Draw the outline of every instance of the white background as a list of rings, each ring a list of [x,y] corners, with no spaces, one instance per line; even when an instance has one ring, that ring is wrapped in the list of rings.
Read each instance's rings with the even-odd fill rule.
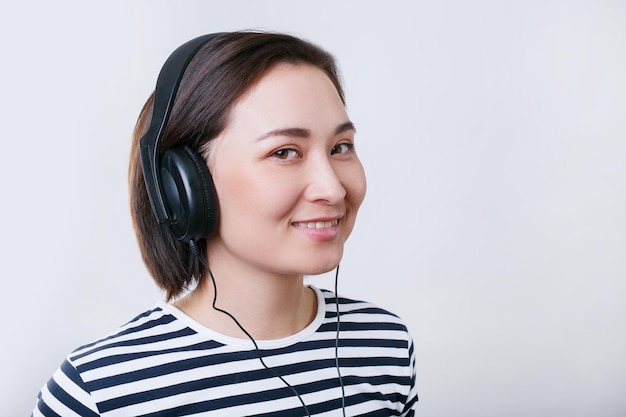
[[[131,132],[141,106],[153,88],[161,64],[176,46],[197,35],[223,30],[262,29],[290,32],[319,44],[337,56],[346,86],[349,112],[358,129],[358,149],[368,175],[369,191],[341,268],[340,293],[373,301],[404,316],[416,340],[420,397],[418,415],[441,417],[472,416],[625,416],[626,407],[626,1],[282,1],[37,1],[3,3],[0,15],[2,148],[1,180],[3,230],[0,272],[3,290],[0,389],[0,416],[29,415],[38,391],[68,352],[127,321],[162,297],[141,264],[128,213],[126,175]]]

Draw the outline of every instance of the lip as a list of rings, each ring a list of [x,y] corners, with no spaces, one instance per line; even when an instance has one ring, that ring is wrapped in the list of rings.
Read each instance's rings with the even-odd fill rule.
[[[330,220],[314,220],[298,222],[293,222],[294,227],[298,228],[315,229],[321,229],[334,227],[338,224],[339,220],[338,218]]]
[[[339,234],[339,226],[341,218],[339,216],[334,218],[323,218],[292,222],[292,226],[297,230],[313,240],[320,241],[327,241],[334,240]]]

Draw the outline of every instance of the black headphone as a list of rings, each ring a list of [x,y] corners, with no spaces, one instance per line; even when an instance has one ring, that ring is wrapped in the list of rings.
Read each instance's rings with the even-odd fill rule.
[[[143,175],[152,209],[158,223],[165,227],[177,240],[194,241],[209,237],[217,227],[218,213],[218,201],[212,178],[204,159],[199,153],[186,145],[176,146],[166,150],[161,156],[158,151],[160,142],[171,112],[176,94],[182,78],[189,63],[202,47],[220,33],[215,33],[198,37],[187,42],[179,47],[168,57],[159,74],[154,95],[153,113],[148,130],[140,140],[140,156]]]

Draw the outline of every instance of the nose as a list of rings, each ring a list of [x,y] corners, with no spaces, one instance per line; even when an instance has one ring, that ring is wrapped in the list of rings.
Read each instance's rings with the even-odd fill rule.
[[[310,165],[308,174],[309,182],[305,192],[306,198],[311,201],[321,201],[330,204],[336,204],[344,200],[346,196],[346,190],[331,161],[327,158],[320,158]]]

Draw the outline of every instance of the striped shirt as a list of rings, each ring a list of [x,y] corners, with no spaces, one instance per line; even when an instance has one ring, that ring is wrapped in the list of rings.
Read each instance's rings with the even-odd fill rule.
[[[417,400],[413,343],[405,325],[398,317],[369,303],[340,298],[338,302],[341,316],[338,362],[344,388],[343,396],[335,355],[337,309],[334,293],[314,288],[318,298],[318,311],[312,323],[300,332],[283,339],[258,342],[258,353],[250,340],[234,338],[217,333],[198,323],[170,304],[160,303],[154,308],[140,315],[107,337],[79,348],[69,355],[41,391],[32,416],[229,416],[335,416],[340,416],[344,401],[346,416],[411,416]],[[270,369],[263,367],[259,354]]]

